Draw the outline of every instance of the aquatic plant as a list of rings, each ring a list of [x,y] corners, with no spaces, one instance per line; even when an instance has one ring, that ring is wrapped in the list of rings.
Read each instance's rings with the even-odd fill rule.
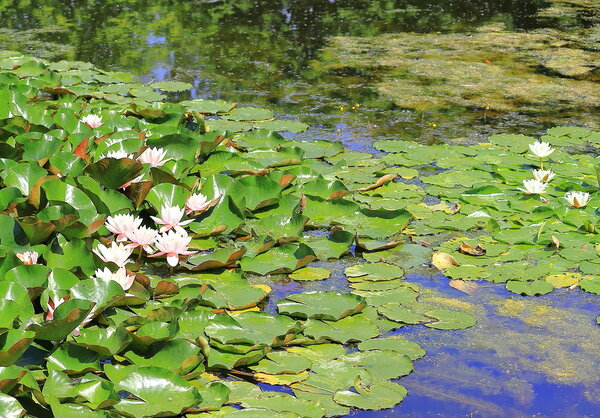
[[[0,188],[0,286],[7,295],[1,307],[3,336],[0,354],[6,385],[0,400],[6,411],[49,411],[58,416],[79,413],[140,416],[209,412],[229,414],[239,405],[250,413],[313,416],[345,415],[353,408],[378,410],[392,407],[406,397],[407,390],[395,380],[410,373],[424,351],[418,344],[385,334],[402,326],[424,326],[433,330],[458,330],[476,325],[475,316],[447,303],[419,300],[420,288],[404,278],[409,269],[427,268],[433,246],[446,276],[459,280],[485,279],[504,283],[514,293],[541,294],[567,283],[555,276],[576,271],[575,288],[598,294],[598,233],[596,160],[577,147],[600,142],[600,134],[576,127],[554,128],[542,139],[557,149],[549,158],[555,177],[542,200],[527,197],[515,190],[533,169],[526,154],[534,138],[517,135],[494,135],[487,144],[471,146],[426,146],[404,141],[380,141],[374,145],[387,153],[382,157],[344,150],[338,142],[288,140],[273,130],[304,130],[307,126],[297,121],[276,120],[270,110],[205,100],[165,103],[169,91],[190,87],[176,82],[148,86],[131,82],[127,75],[103,71],[79,62],[50,63],[12,52],[0,55],[0,91],[7,99],[0,104],[1,133]],[[329,272],[308,265],[313,261],[339,258],[352,252],[363,260],[346,268],[347,292],[324,291],[293,294],[276,301],[277,315],[263,311],[272,288],[260,282],[262,275],[287,275],[297,281],[328,280]],[[588,205],[569,209],[563,195],[570,189],[590,194]],[[148,148],[161,150],[160,167],[138,161]],[[81,120],[81,114],[101,115],[103,124],[93,129]],[[290,388],[292,394],[259,389],[257,381]],[[419,174],[419,168],[433,164],[434,173]]]

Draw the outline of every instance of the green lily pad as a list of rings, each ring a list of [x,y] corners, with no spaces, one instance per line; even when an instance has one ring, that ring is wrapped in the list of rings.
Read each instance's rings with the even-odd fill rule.
[[[404,271],[399,267],[385,263],[373,263],[369,264],[359,264],[346,268],[345,275],[352,278],[359,277],[363,280],[375,281],[395,279],[404,276]]]
[[[407,324],[416,324],[421,323],[427,321],[427,316],[414,312],[409,308],[399,303],[388,303],[378,307],[378,312],[382,315],[389,319],[397,322],[401,322]]]
[[[143,366],[149,366],[160,367],[181,374],[189,372],[197,367],[202,362],[203,357],[200,353],[200,347],[188,341],[180,339],[156,342],[149,346],[143,356],[130,351],[122,355],[133,364]]]
[[[365,410],[379,410],[391,408],[403,400],[407,394],[407,390],[399,384],[383,380],[376,379],[369,384],[356,391],[345,390],[336,392],[333,398],[335,402],[347,406]]]
[[[426,323],[425,326],[436,329],[449,330],[464,329],[475,325],[477,321],[475,317],[467,313],[463,312],[454,311],[439,309],[439,310],[426,311],[426,315],[437,320],[437,322],[430,323]]]
[[[594,279],[584,279],[579,282],[579,287],[583,290],[589,293],[594,293],[592,294],[600,295],[600,281],[596,278],[592,278]]]
[[[554,289],[553,285],[543,280],[524,281],[510,280],[506,282],[506,289],[514,293],[531,296],[537,295],[541,295],[546,294],[550,292]]]
[[[315,267],[305,267],[289,275],[290,278],[297,281],[307,281],[324,280],[330,277],[331,271],[327,269],[323,268]]]
[[[268,414],[272,411],[297,414],[299,416],[314,418],[324,417],[325,413],[324,408],[317,402],[308,400],[298,399],[291,395],[285,393],[271,392],[264,393],[258,399],[247,399],[242,402],[242,406],[249,408],[255,408],[263,411],[263,414]]]
[[[392,350],[402,354],[413,360],[423,357],[426,353],[424,349],[417,343],[395,336],[391,336],[384,338],[378,338],[365,341],[359,344],[358,348],[363,351],[370,350]]]
[[[346,343],[350,341],[363,341],[378,336],[380,332],[377,326],[363,315],[359,314],[346,317],[338,321],[330,321],[313,319],[309,319],[306,323],[306,327],[303,332],[306,335],[320,341],[330,341],[342,343]]]
[[[302,319],[311,318],[317,319],[338,320],[361,311],[366,305],[364,298],[351,294],[342,294],[334,292],[308,292],[289,296],[277,303],[278,313]]]
[[[272,352],[268,354],[266,358],[262,359],[258,364],[250,367],[253,371],[258,372],[272,374],[285,374],[283,373],[297,374],[303,371],[310,369],[312,362],[301,355],[283,351],[285,352]]]
[[[36,336],[35,332],[22,330],[10,330],[10,331],[0,334],[0,366],[5,367],[13,364],[27,349],[33,342]]]
[[[396,351],[390,350],[374,350],[372,351],[358,352],[339,357],[339,361],[359,367],[365,367],[373,377],[381,379],[394,379],[409,374],[413,369],[413,364],[409,357]]]
[[[264,312],[246,312],[235,316],[228,321],[219,322],[211,321],[204,329],[205,333],[212,339],[214,339],[223,344],[246,344],[250,345],[261,344],[271,346],[276,346],[281,344],[295,335],[300,331],[299,324],[291,318],[284,316],[274,316]]]
[[[128,373],[116,383],[117,389],[128,392],[136,397],[132,399],[124,399],[115,406],[116,410],[137,416],[177,415],[183,411],[200,403],[202,399],[196,388],[192,387],[187,381],[175,373],[159,367],[140,367]]]

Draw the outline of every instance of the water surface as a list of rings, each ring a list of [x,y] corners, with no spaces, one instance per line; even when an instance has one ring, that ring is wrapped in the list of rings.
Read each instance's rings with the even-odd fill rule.
[[[551,78],[577,87],[598,82],[598,63],[584,61],[600,51],[600,8],[591,6],[580,9],[555,9],[563,3],[534,0],[499,0],[253,1],[81,1],[35,0],[31,1],[5,1],[0,7],[0,48],[14,49],[55,60],[62,59],[89,61],[103,68],[133,72],[146,82],[173,79],[192,82],[191,96],[271,107],[280,117],[298,119],[314,126],[299,138],[341,140],[347,147],[372,152],[371,142],[380,139],[412,139],[423,143],[477,141],[494,132],[536,133],[556,124],[575,123],[598,127],[598,108],[584,109],[571,102],[558,100],[542,107],[515,106],[502,109],[456,102],[451,92],[446,106],[401,106],[401,96],[394,96],[394,86],[414,87],[416,63],[403,72],[398,65],[381,66],[397,39],[415,41],[415,53],[427,55],[432,40],[446,46],[453,36],[476,38],[480,34],[504,33],[522,40],[525,33],[571,40],[555,48],[583,51],[582,66],[591,70],[580,74],[551,71],[552,65],[540,58],[540,68],[524,64],[529,75]],[[408,277],[425,288],[423,299],[434,298],[459,305],[478,315],[479,325],[468,330],[445,332],[409,325],[395,332],[420,343],[429,353],[415,364],[415,372],[401,380],[410,394],[395,410],[374,413],[354,412],[355,416],[480,416],[593,417],[600,411],[600,331],[593,321],[598,312],[597,298],[579,291],[560,290],[539,298],[524,298],[510,294],[500,285],[483,284],[476,294],[468,296],[448,287],[446,278],[422,272]],[[347,288],[342,273],[350,259],[332,265],[332,278],[319,284],[304,285],[278,281],[270,304],[286,294],[304,291],[312,286],[321,290]],[[358,41],[373,45],[366,60],[356,60],[356,54],[345,55]],[[498,66],[512,64],[481,57],[475,61]],[[466,49],[457,44],[457,55]],[[440,67],[449,73],[457,69]],[[425,67],[423,78],[431,75]]]

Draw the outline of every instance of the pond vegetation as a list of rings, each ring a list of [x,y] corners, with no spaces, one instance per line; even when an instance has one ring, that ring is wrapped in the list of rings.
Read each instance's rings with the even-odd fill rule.
[[[340,145],[326,141],[301,142],[287,140],[272,131],[303,130],[306,126],[297,121],[274,120],[269,110],[199,99],[164,105],[165,93],[191,88],[184,82],[162,82],[147,86],[131,82],[126,74],[102,71],[82,62],[47,63],[30,57],[6,52],[0,62],[5,102],[3,110],[2,229],[4,304],[4,373],[10,383],[2,402],[13,411],[48,407],[57,415],[93,410],[137,416],[219,410],[229,401],[263,414],[265,409],[308,416],[341,415],[352,407],[377,410],[392,407],[406,396],[405,388],[391,381],[411,372],[412,362],[426,353],[417,344],[397,337],[375,338],[407,324],[451,331],[475,325],[475,316],[440,303],[419,301],[419,287],[404,280],[403,262],[387,255],[402,242],[417,248],[425,239],[439,241],[431,263],[452,279],[451,285],[469,293],[469,280],[484,279],[505,283],[509,291],[530,295],[546,294],[556,287],[574,286],[599,294],[597,197],[598,169],[595,159],[572,146],[600,143],[600,134],[580,128],[554,128],[539,142],[528,136],[496,135],[488,143],[471,146],[424,146],[404,141],[377,142],[374,146],[389,153],[380,159],[344,151]],[[370,262],[345,268],[351,293],[307,292],[288,296],[277,303],[277,315],[262,312],[261,304],[271,290],[268,285],[247,282],[245,273],[260,275],[290,273],[293,280],[324,280],[323,270],[305,266],[313,260],[339,258],[354,246],[354,253]],[[292,388],[296,398],[281,392],[239,390],[250,383],[218,379],[228,374]],[[418,168],[435,160],[440,173],[420,176],[420,184],[393,180],[418,177]],[[356,343],[359,351],[346,351],[343,344]],[[439,200],[426,204],[425,196]]]
[[[299,75],[316,83],[343,77],[368,79],[369,99],[340,96],[340,87],[324,87],[323,103],[307,117],[280,116],[265,107],[272,95],[238,106],[237,61],[220,62],[216,48],[207,47],[215,78],[233,89],[212,98],[204,96],[197,77],[183,72],[141,83],[133,74],[115,69],[147,64],[139,55],[141,45],[170,24],[171,39],[205,39],[231,34],[213,31],[194,38],[184,16],[223,22],[234,12],[227,2],[212,4],[210,14],[162,4],[142,10],[160,16],[141,38],[131,37],[106,71],[73,55],[87,48],[62,49],[60,45],[87,37],[78,26],[67,32],[68,22],[95,16],[91,6],[65,10],[66,16],[48,13],[62,2],[36,7],[20,41],[6,28],[5,44],[22,50],[22,40],[45,39],[27,44],[49,60],[9,51],[0,52],[0,270],[0,284],[4,289],[0,330],[0,409],[7,415],[173,416],[178,414],[230,416],[333,416],[388,409],[412,399],[451,399],[467,411],[479,411],[489,416],[516,415],[529,408],[540,389],[527,374],[536,372],[555,384],[579,389],[577,404],[559,408],[566,414],[582,414],[598,405],[598,377],[591,373],[600,357],[596,295],[600,294],[600,166],[597,153],[600,137],[597,127],[597,7],[584,1],[556,0],[548,6],[525,1],[531,19],[490,22],[506,11],[496,4],[481,16],[461,2],[431,15],[423,1],[391,14],[388,5],[347,3],[330,7],[342,16],[356,9],[385,23],[373,29],[350,17],[345,36],[297,43],[285,32],[279,40],[303,59],[277,72],[262,69],[253,75],[265,89],[279,76],[278,94],[311,88],[298,82]],[[588,127],[564,126],[447,140],[445,144],[435,144],[465,120],[491,120],[516,111],[547,126],[557,121],[557,112],[580,118]],[[375,135],[368,140],[376,152],[361,152],[341,131],[383,112],[391,112],[407,112],[420,129],[399,136]],[[120,2],[119,12],[132,19],[126,23],[104,13],[95,34],[116,37],[139,18],[131,3]],[[277,11],[289,10],[288,20],[300,19],[307,10],[285,3],[259,15],[268,24],[285,26]],[[489,352],[514,371],[506,377],[489,368],[479,354]],[[482,393],[507,396],[505,407],[471,393],[474,380]],[[324,12],[313,24],[331,35],[337,22]],[[458,117],[441,135],[434,120],[444,114]],[[325,122],[311,130],[306,123],[326,108]],[[18,16],[25,11],[17,1],[2,12]],[[284,106],[305,106],[314,99],[286,99]],[[443,33],[398,33],[404,26]],[[531,27],[545,20],[557,21],[552,30]],[[250,13],[254,6],[242,2],[235,10]],[[286,62],[286,55],[253,62]],[[323,139],[318,134],[333,126],[337,131]],[[414,410],[424,414],[433,406],[422,404]],[[264,38],[264,28],[246,35]],[[285,48],[263,50],[276,56]],[[458,32],[476,26],[468,36]],[[234,48],[233,55],[251,52]]]

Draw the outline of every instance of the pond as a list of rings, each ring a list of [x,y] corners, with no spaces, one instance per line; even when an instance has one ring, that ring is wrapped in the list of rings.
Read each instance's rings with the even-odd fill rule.
[[[347,149],[382,155],[384,147],[372,147],[376,140],[408,140],[426,145],[478,143],[495,133],[539,135],[553,126],[572,125],[600,129],[600,5],[590,0],[494,0],[256,1],[84,1],[5,1],[0,7],[0,48],[21,51],[43,58],[87,61],[101,68],[135,73],[145,83],[176,79],[193,84],[192,90],[171,95],[172,100],[216,99],[271,108],[279,119],[299,120],[312,126],[307,132],[288,135],[301,140],[322,139],[341,142]],[[421,268],[406,279],[422,286],[421,302],[442,300],[474,314],[479,324],[466,330],[438,332],[424,327],[405,327],[391,333],[420,343],[428,354],[415,365],[415,371],[401,381],[410,394],[395,409],[378,412],[353,411],[351,416],[559,416],[563,417],[598,416],[600,404],[600,330],[595,322],[600,307],[597,296],[564,287],[541,297],[522,297],[506,291],[503,285],[484,282],[470,295],[451,288],[445,275]],[[337,262],[316,264],[333,270],[330,280],[304,286],[276,276],[269,284],[275,288],[266,310],[273,312],[278,298],[308,290],[346,289],[343,270],[351,264],[350,258]],[[590,155],[597,156],[599,150],[591,148]]]

